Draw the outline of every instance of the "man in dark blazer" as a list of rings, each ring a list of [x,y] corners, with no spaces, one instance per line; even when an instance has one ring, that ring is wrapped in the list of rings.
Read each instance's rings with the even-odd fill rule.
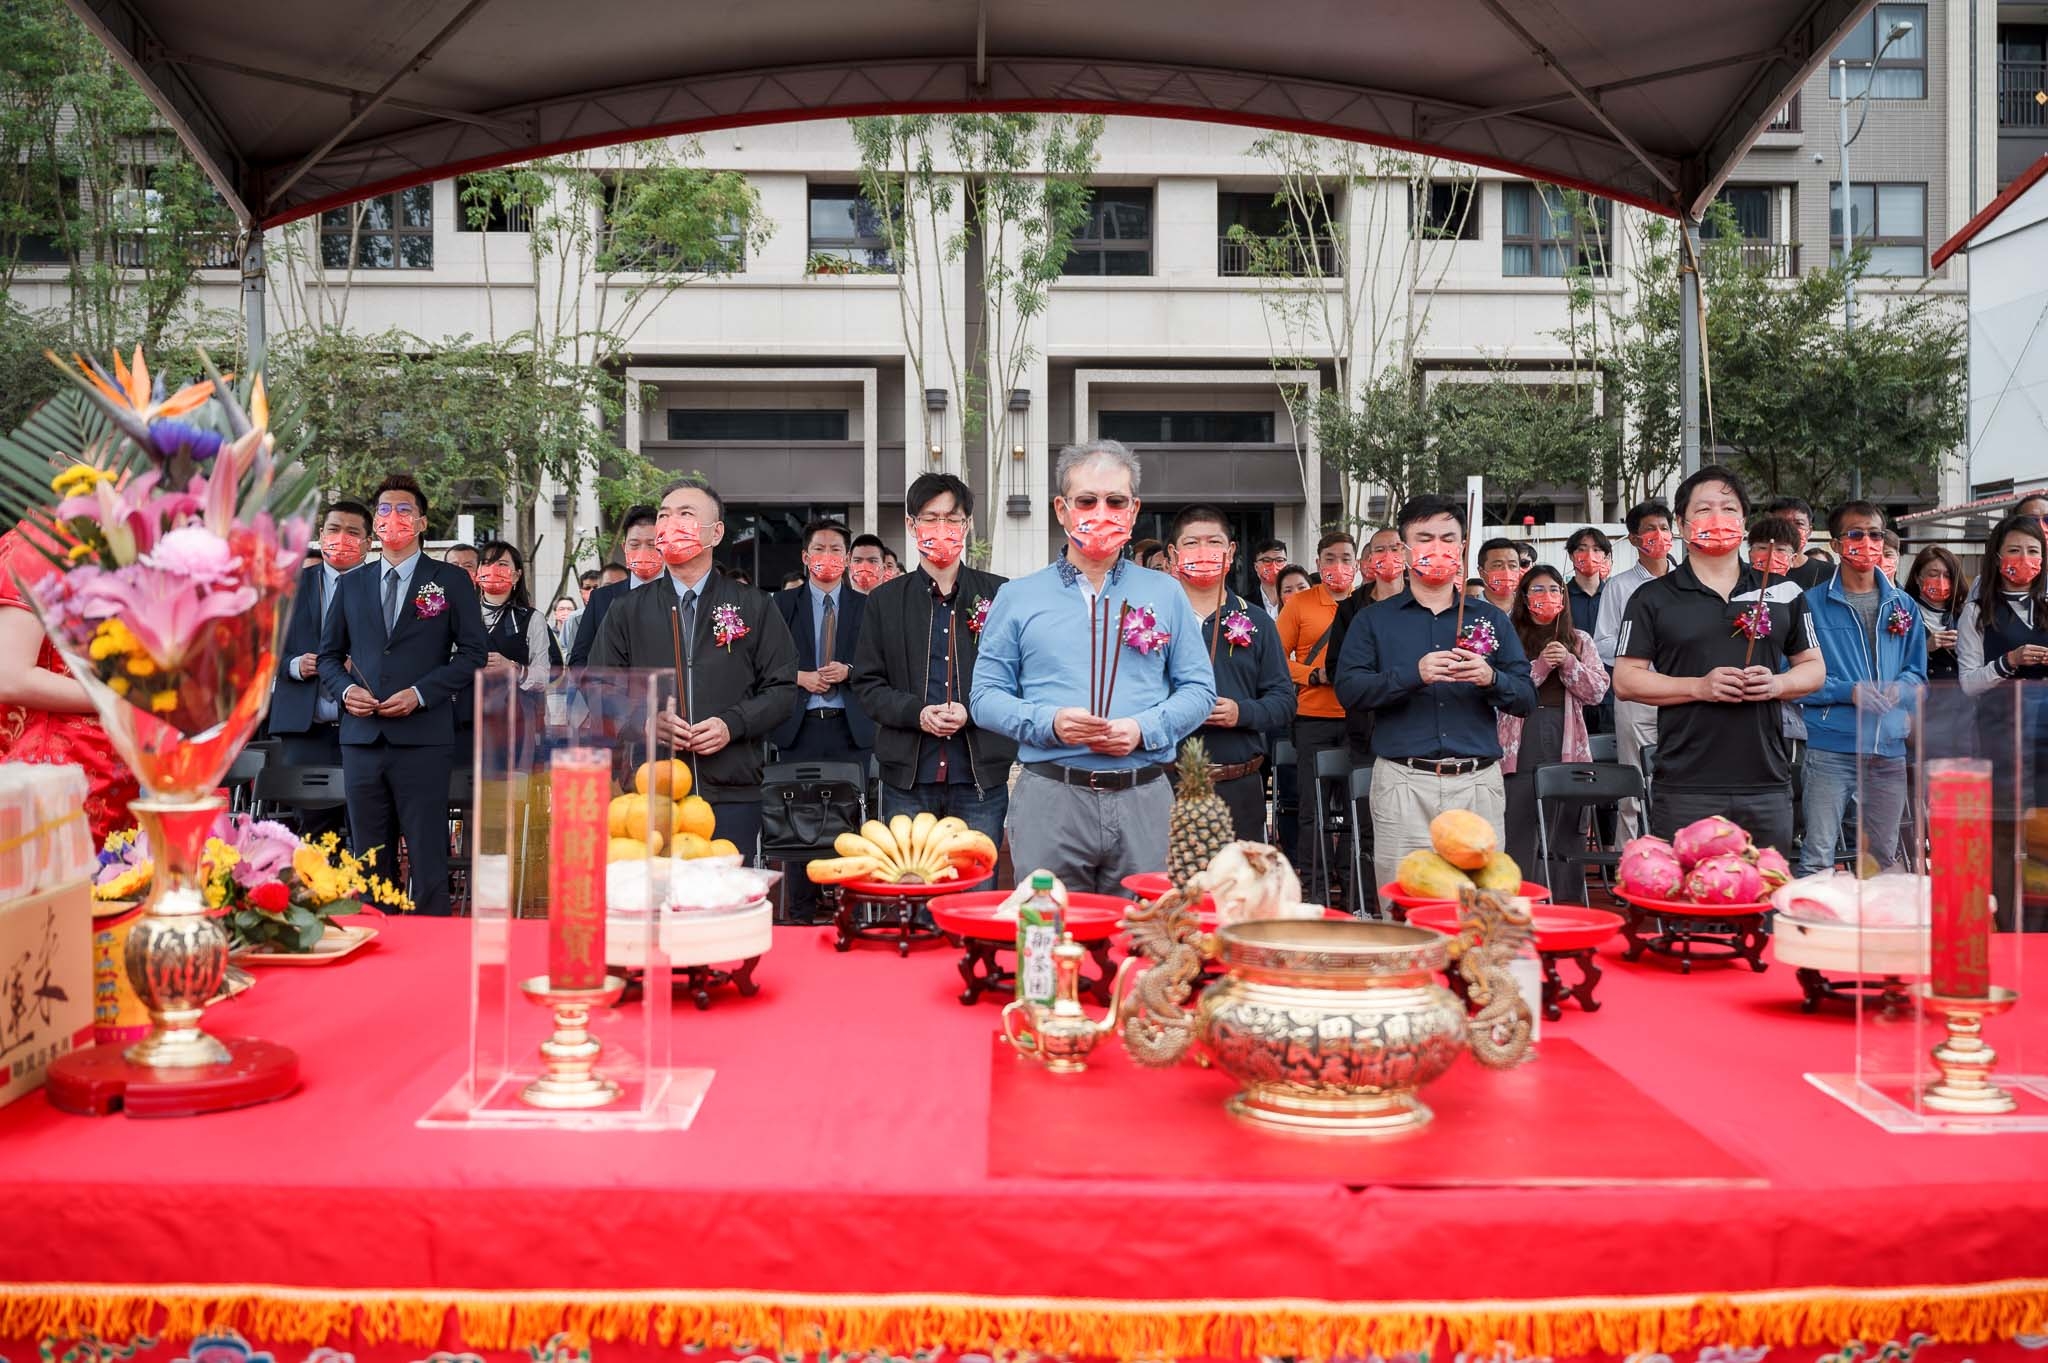
[[[428,510],[425,496],[411,476],[387,476],[375,497],[374,528],[382,553],[374,564],[343,578],[323,635],[319,663],[322,690],[339,703],[342,715],[340,735],[352,848],[359,856],[375,850],[378,874],[395,876],[397,837],[403,836],[411,863],[411,899],[421,914],[445,916],[451,911],[448,878],[448,798],[457,731],[454,700],[487,660],[488,646],[476,589],[463,569],[428,558],[419,548]]]
[[[663,576],[664,570],[658,539],[656,507],[644,505],[630,507],[623,519],[616,551],[626,565],[629,574],[624,581],[600,585],[589,594],[578,621],[568,654],[569,666],[579,668],[587,666],[605,614],[630,591],[642,588]]]
[[[359,501],[339,500],[330,505],[321,520],[319,560],[303,568],[281,647],[286,659],[277,674],[269,713],[268,732],[281,739],[283,763],[298,767],[341,767],[339,703],[321,692],[318,676],[318,657],[325,622],[334,605],[342,576],[363,563],[369,540],[371,513]],[[302,833],[312,839],[331,832],[347,836],[347,816],[345,806],[329,810],[305,811],[301,818]]]
[[[669,668],[678,675],[679,711],[660,720],[660,739],[693,768],[693,792],[702,795],[715,811],[717,837],[731,840],[751,862],[757,851],[761,821],[761,745],[798,707],[796,651],[788,629],[768,595],[714,572],[713,552],[723,538],[722,501],[714,490],[697,480],[683,480],[666,489],[657,516],[657,535],[667,573],[655,582],[615,600],[596,631],[587,662],[597,668]]]

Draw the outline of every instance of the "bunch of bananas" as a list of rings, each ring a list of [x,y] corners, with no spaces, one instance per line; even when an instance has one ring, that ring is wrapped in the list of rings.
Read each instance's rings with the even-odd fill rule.
[[[998,853],[992,841],[956,817],[940,818],[927,811],[912,817],[898,814],[887,823],[869,819],[858,833],[843,833],[834,841],[838,857],[811,861],[806,870],[811,882],[823,884],[862,880],[899,884],[936,883],[959,878],[963,870],[978,864],[982,872],[994,865]]]

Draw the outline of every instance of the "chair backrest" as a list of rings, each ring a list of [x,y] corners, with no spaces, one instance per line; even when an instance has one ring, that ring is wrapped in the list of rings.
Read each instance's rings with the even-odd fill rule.
[[[459,762],[450,768],[448,796],[448,804],[452,807],[466,808],[474,803],[474,767],[466,762]]]
[[[1370,764],[1353,768],[1349,778],[1349,799],[1355,804],[1368,798],[1371,790],[1373,768]]]
[[[1619,760],[1618,735],[1611,733],[1589,734],[1590,757],[1593,762],[1611,763]]]
[[[1354,766],[1349,750],[1342,747],[1317,751],[1315,765],[1317,782],[1338,781],[1347,781]]]
[[[1580,805],[1609,805],[1624,799],[1641,799],[1644,793],[1642,773],[1636,767],[1619,763],[1593,763],[1589,764],[1552,764],[1540,766],[1535,771],[1535,794],[1537,801],[1565,801]]]
[[[1656,761],[1658,748],[1655,744],[1643,746],[1639,749],[1638,763],[1647,781],[1654,781],[1656,770]]]
[[[332,809],[345,805],[345,787],[343,769],[339,767],[266,765],[255,775],[255,799],[258,803],[279,805],[295,809]]]
[[[226,775],[226,784],[239,785],[252,782],[268,763],[269,750],[249,746],[236,755]]]
[[[1273,766],[1278,767],[1291,767],[1297,764],[1297,756],[1295,748],[1290,739],[1282,738],[1275,741],[1273,755]]]

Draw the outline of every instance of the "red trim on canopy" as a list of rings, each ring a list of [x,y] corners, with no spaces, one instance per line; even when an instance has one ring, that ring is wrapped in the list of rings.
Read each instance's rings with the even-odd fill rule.
[[[1931,268],[1939,268],[1957,251],[1965,249],[1973,238],[2048,172],[2048,154],[2044,154],[1937,250],[1931,259]]]

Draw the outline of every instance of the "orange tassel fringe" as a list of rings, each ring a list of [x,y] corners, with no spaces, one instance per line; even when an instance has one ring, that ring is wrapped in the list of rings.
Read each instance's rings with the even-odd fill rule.
[[[2048,1281],[2034,1278],[1963,1286],[1883,1289],[1817,1288],[1734,1294],[1513,1301],[1346,1303],[1300,1300],[1149,1302],[900,1295],[842,1296],[739,1292],[537,1293],[350,1291],[259,1286],[0,1285],[0,1338],[151,1335],[180,1341],[227,1328],[263,1343],[394,1342],[429,1347],[442,1343],[452,1313],[463,1342],[471,1349],[517,1349],[563,1332],[580,1339],[657,1344],[751,1342],[780,1349],[879,1348],[900,1356],[935,1345],[963,1351],[1003,1348],[1112,1359],[1283,1356],[1314,1359],[1437,1349],[1559,1357],[1691,1350],[1710,1345],[1837,1346],[1848,1339],[1902,1339],[1915,1329],[1945,1342],[1974,1343],[2048,1332]]]

